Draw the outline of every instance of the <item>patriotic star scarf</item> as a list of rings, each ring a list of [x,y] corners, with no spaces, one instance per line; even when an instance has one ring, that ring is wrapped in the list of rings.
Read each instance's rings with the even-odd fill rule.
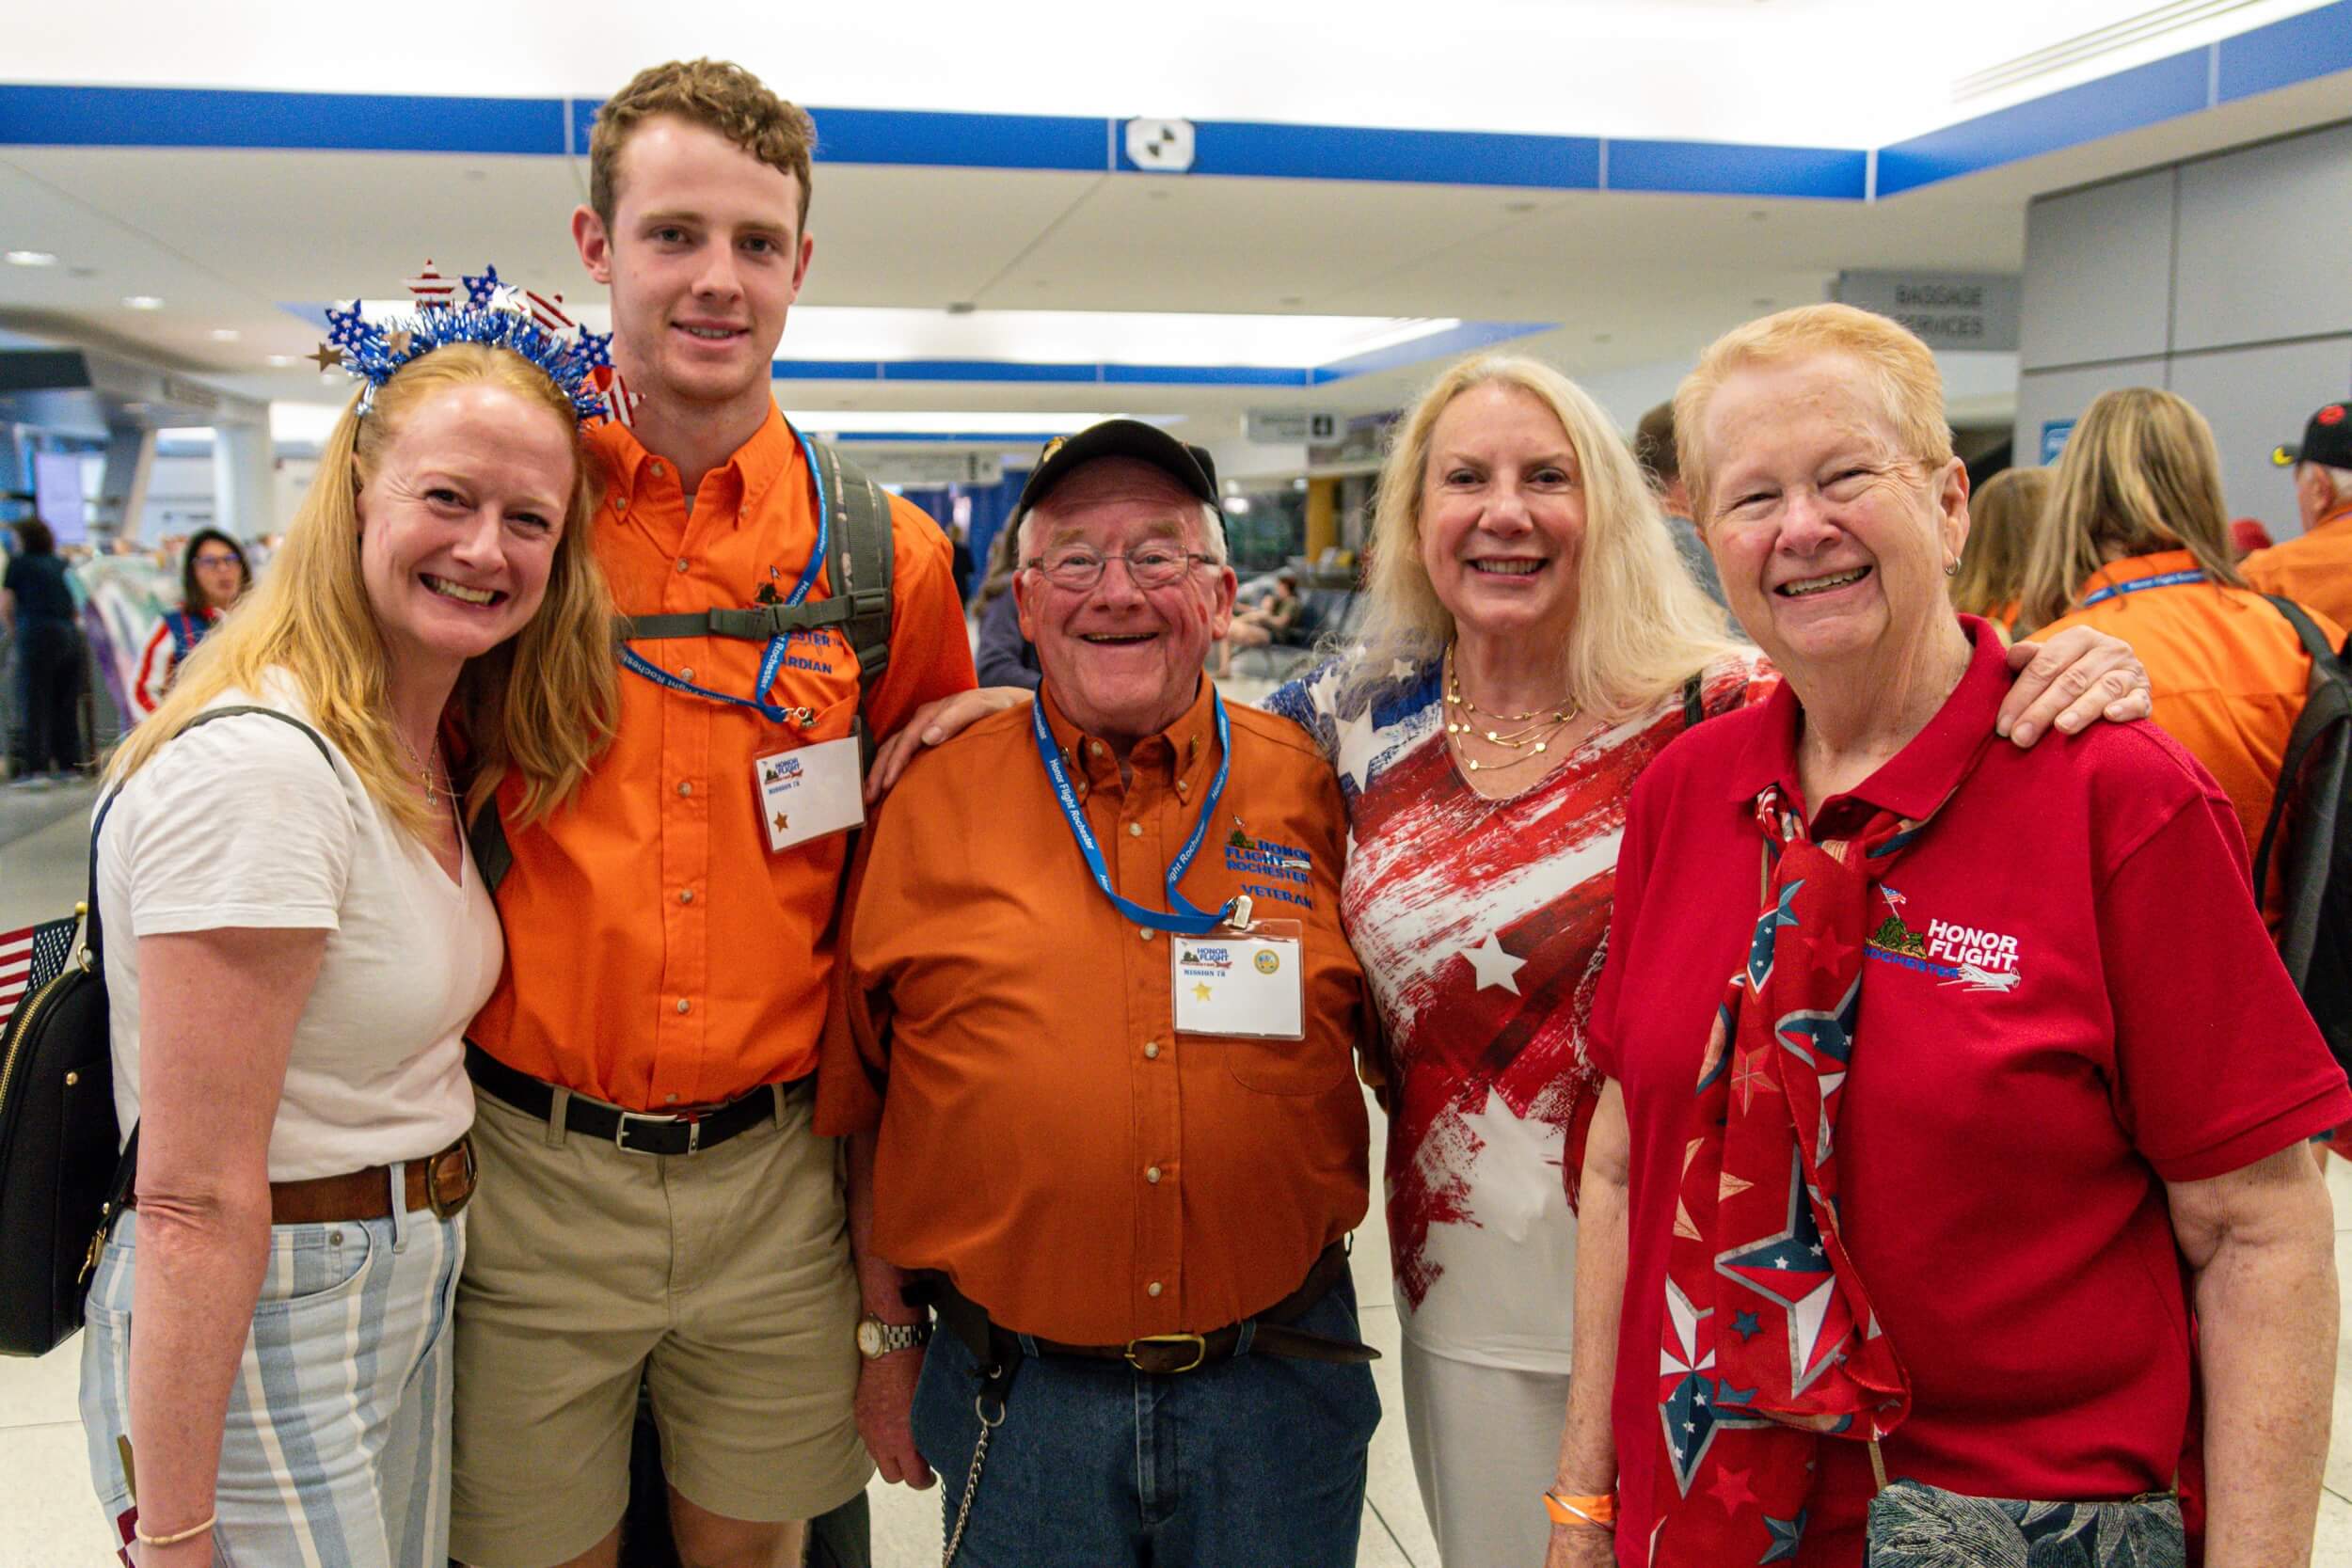
[[[1702,1064],[1669,1257],[1659,1407],[1665,1463],[1660,1467],[1651,1562],[1659,1568],[1796,1560],[1821,1434],[1873,1441],[1897,1428],[1911,1408],[1910,1378],[1883,1330],[1840,1237],[1836,1135],[1842,1088],[1852,1061],[1872,890],[1930,823],[1851,803],[1866,819],[1851,837],[1812,841],[1804,816],[1776,783],[1758,795],[1755,812],[1764,838],[1765,895],[1748,957],[1717,1011]],[[1984,752],[1981,744],[1962,772],[1963,781]]]

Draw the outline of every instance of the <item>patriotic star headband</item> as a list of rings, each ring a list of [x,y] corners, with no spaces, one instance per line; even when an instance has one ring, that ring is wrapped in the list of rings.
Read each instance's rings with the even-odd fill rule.
[[[327,309],[329,337],[310,357],[324,370],[341,368],[367,384],[357,409],[362,417],[371,410],[375,391],[405,364],[450,343],[474,342],[513,352],[541,370],[570,401],[581,424],[605,417],[628,422],[634,399],[622,385],[610,357],[611,335],[585,330],[563,312],[561,294],[544,295],[503,283],[493,267],[462,277],[464,299],[457,298],[459,284],[439,276],[429,259],[422,273],[406,283],[417,302],[414,311],[380,324],[364,320],[360,300]]]

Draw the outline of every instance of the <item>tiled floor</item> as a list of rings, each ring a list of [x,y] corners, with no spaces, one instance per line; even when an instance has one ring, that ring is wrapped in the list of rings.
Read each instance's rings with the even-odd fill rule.
[[[37,1362],[0,1360],[0,1568],[103,1568],[114,1560],[91,1492],[75,1398],[78,1340]],[[1370,1484],[1359,1562],[1366,1568],[1437,1568],[1438,1560],[1416,1488],[1405,1435],[1396,1362],[1397,1322],[1386,1268],[1386,1238],[1376,1207],[1356,1241],[1356,1275],[1367,1339],[1386,1354],[1375,1369],[1387,1415],[1373,1443]],[[0,800],[0,930],[72,907],[83,880],[87,789]],[[2339,1340],[2335,1432],[2313,1560],[2322,1568],[2352,1568],[2352,1342]],[[877,1482],[873,1489],[877,1561],[881,1568],[918,1568],[938,1559],[941,1531],[937,1492],[915,1494]],[[2352,1285],[2352,1164],[2331,1164],[2330,1184],[2336,1200],[2338,1276]]]

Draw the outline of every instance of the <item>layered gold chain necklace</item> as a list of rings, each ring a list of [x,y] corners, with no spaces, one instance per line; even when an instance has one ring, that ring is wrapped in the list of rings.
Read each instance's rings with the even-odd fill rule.
[[[1463,693],[1453,648],[1449,647],[1445,659],[1448,745],[1469,773],[1502,771],[1517,768],[1546,754],[1550,742],[1579,716],[1580,708],[1572,698],[1564,698],[1559,705],[1518,714],[1496,713],[1480,708]],[[1484,763],[1469,755],[1463,736],[1475,735],[1491,746],[1520,753],[1506,762]]]

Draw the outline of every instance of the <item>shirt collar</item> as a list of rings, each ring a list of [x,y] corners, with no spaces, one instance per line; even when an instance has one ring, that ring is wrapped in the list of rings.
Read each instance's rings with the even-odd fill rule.
[[[2073,601],[2078,607],[2085,598],[2101,589],[2177,572],[2204,570],[2190,550],[2181,548],[2122,558],[2104,565],[2078,588]]]
[[[718,477],[726,488],[716,498],[735,527],[756,513],[770,489],[796,474],[801,466],[800,441],[772,401],[761,425],[721,469],[704,481]],[[649,480],[651,464],[663,460],[642,445],[631,427],[611,420],[590,430],[587,441],[603,463],[610,492],[635,497]],[[675,485],[678,479],[672,468],[666,481]]]
[[[1161,731],[1137,742],[1130,751],[1129,765],[1135,774],[1163,779],[1186,800],[1203,786],[1217,759],[1212,682],[1205,674],[1200,677],[1193,703],[1177,720]],[[1049,728],[1082,797],[1091,788],[1120,788],[1120,764],[1110,746],[1077,727],[1059,707],[1047,682],[1038,689]]]
[[[1970,615],[1959,617],[1973,644],[1971,661],[1959,685],[1926,726],[1899,753],[1845,796],[1820,803],[1806,802],[1807,814],[1818,820],[1836,800],[1858,800],[1910,818],[1922,818],[1934,812],[1966,772],[1984,736],[1990,733],[2010,682],[2006,649],[1991,624]],[[1797,777],[1796,753],[1803,709],[1791,685],[1784,678],[1763,705],[1760,721],[1729,775],[1729,799],[1749,803],[1769,785],[1778,781],[1793,801],[1802,799]]]
[[[2340,525],[2352,524],[2352,501],[2346,501],[2321,515],[2306,532],[2307,536]]]

